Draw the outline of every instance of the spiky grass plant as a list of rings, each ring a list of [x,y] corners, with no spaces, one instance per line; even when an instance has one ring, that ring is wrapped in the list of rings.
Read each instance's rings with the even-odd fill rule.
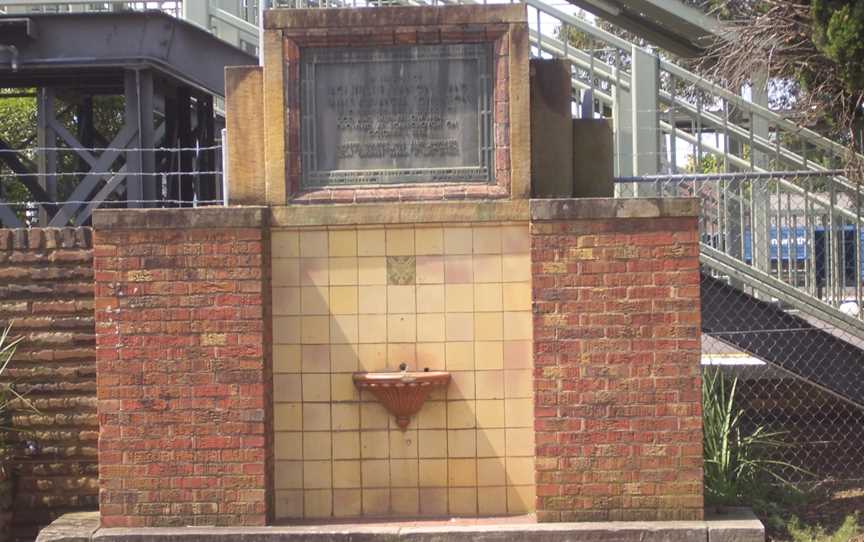
[[[744,428],[744,410],[737,405],[736,398],[738,379],[725,377],[718,368],[708,368],[703,371],[702,390],[704,435],[703,439],[705,496],[708,504],[724,506],[744,504],[757,505],[756,500],[765,498],[772,488],[780,487],[786,490],[797,491],[796,486],[783,474],[791,471],[807,473],[802,469],[786,461],[773,459],[779,450],[791,446],[782,439],[786,432],[769,430],[764,426]]]

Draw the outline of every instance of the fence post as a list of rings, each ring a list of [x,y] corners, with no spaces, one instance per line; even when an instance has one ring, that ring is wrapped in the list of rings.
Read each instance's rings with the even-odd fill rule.
[[[223,206],[229,206],[229,189],[230,183],[229,174],[227,130],[224,127],[221,131],[221,142],[222,146],[221,150],[222,154],[222,192]]]
[[[659,58],[634,45],[632,48],[631,85],[630,93],[631,97],[633,168],[634,175],[651,175],[659,173],[659,119],[658,104],[659,82]],[[638,185],[636,189],[636,195],[641,196],[656,195],[656,188],[652,185]]]

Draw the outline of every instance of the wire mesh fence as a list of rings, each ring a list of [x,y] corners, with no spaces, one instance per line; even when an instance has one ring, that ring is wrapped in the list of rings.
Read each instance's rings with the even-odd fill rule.
[[[864,326],[861,319],[862,259],[862,189],[844,171],[790,172],[677,175],[621,178],[615,186],[618,197],[696,197],[700,198],[702,329],[702,362],[704,371],[717,371],[735,385],[734,409],[739,410],[742,436],[759,432],[770,435],[774,443],[761,450],[775,463],[770,467],[776,475],[793,483],[864,480]]]

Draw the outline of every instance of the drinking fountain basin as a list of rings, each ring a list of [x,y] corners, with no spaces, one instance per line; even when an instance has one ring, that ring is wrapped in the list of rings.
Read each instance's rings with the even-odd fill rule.
[[[356,373],[353,376],[354,385],[358,390],[367,391],[374,395],[378,400],[396,419],[397,424],[404,432],[410,423],[410,418],[418,412],[431,392],[437,389],[444,389],[449,384],[451,377],[449,372],[441,371],[433,371],[415,372],[402,371],[396,372]]]

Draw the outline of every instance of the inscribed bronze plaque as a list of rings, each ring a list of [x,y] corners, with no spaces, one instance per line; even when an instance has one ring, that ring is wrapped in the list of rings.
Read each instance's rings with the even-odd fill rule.
[[[301,51],[301,103],[302,185],[307,188],[348,185],[445,182],[491,182],[493,153],[492,120],[492,79],[490,71],[490,49],[488,44],[459,44],[369,48],[308,48]]]

